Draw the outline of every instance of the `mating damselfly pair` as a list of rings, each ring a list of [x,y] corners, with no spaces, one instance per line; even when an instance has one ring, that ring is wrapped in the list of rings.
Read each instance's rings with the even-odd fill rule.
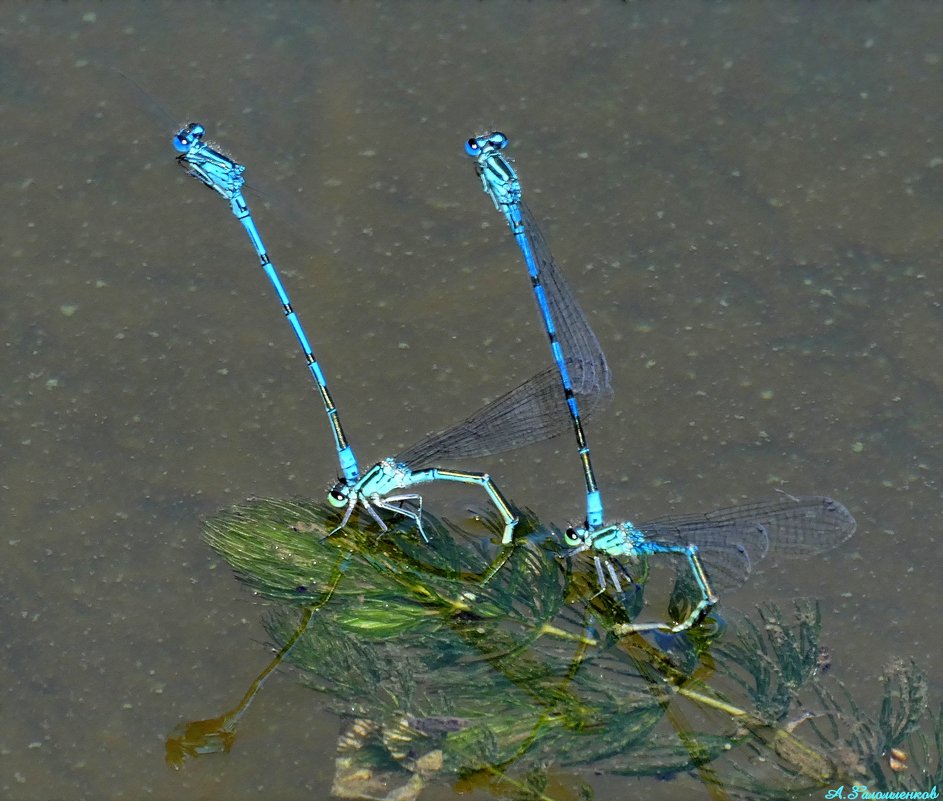
[[[784,497],[775,501],[743,505],[701,515],[675,516],[638,524],[626,521],[605,525],[602,498],[591,461],[583,420],[606,404],[611,396],[610,371],[600,343],[554,260],[531,211],[524,202],[517,173],[502,153],[509,143],[505,134],[495,132],[468,139],[465,147],[483,187],[508,224],[523,256],[541,319],[550,343],[553,364],[451,427],[429,435],[412,446],[362,470],[347,437],[323,373],[265,247],[242,192],[244,167],[205,143],[203,125],[191,122],[173,138],[180,164],[193,176],[228,200],[233,214],[243,225],[301,347],[326,412],[336,448],[341,474],[327,496],[331,504],[344,511],[332,535],[341,531],[359,506],[384,530],[388,529],[378,509],[412,518],[422,538],[422,498],[413,488],[436,480],[481,486],[504,522],[502,545],[512,547],[517,515],[487,472],[470,472],[437,465],[459,459],[482,458],[573,431],[585,481],[586,516],[581,525],[567,529],[563,537],[572,554],[591,551],[601,592],[610,583],[621,592],[623,580],[632,580],[619,560],[665,553],[684,556],[702,598],[679,623],[637,623],[628,628],[633,631],[688,629],[703,619],[718,600],[715,589],[734,588],[747,579],[757,561],[771,551],[787,555],[808,555],[827,550],[851,536],[856,524],[844,506],[826,496]]]

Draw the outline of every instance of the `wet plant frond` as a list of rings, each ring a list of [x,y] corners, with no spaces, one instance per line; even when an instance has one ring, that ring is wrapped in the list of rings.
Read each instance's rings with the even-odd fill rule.
[[[293,643],[284,659],[351,725],[338,744],[337,773],[349,798],[358,770],[401,776],[405,798],[432,779],[484,776],[507,797],[551,798],[546,769],[601,772],[613,775],[692,776],[734,797],[780,798],[844,783],[868,784],[872,789],[918,788],[940,777],[941,717],[929,721],[927,679],[914,664],[896,663],[883,673],[884,701],[871,713],[826,672],[819,605],[801,601],[789,612],[767,604],[752,614],[676,635],[614,636],[641,608],[646,565],[631,592],[602,594],[582,569],[574,571],[554,537],[532,514],[523,513],[513,548],[499,548],[501,521],[486,519],[492,541],[423,515],[428,544],[408,525],[397,526],[381,536],[352,527],[327,538],[337,521],[336,509],[301,501],[257,500],[207,520],[204,536],[254,592],[274,604],[265,625],[275,644]],[[673,600],[683,615],[686,590],[680,583]]]

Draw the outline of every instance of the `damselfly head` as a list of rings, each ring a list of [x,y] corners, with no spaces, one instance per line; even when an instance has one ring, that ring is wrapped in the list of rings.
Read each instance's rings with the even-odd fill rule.
[[[328,500],[329,504],[337,508],[341,508],[348,505],[350,494],[350,486],[343,480],[339,480],[331,489],[328,494]]]
[[[191,122],[176,134],[173,141],[175,149],[179,152],[184,153],[188,152],[194,145],[199,143],[205,133],[205,129],[201,124]]]
[[[499,151],[503,149],[507,146],[509,141],[507,136],[500,132],[492,132],[468,139],[465,145],[466,154],[477,159],[481,154]]]

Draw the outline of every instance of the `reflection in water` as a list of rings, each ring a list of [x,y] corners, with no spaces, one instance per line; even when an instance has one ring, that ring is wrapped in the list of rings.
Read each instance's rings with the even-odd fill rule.
[[[306,630],[315,611],[329,601],[342,574],[338,568],[334,580],[320,602],[304,608],[297,627],[272,660],[259,674],[252,683],[237,706],[216,718],[179,723],[167,739],[165,757],[166,763],[179,770],[186,758],[230,751],[236,736],[236,728],[266,680],[275,670]]]
[[[307,627],[314,610],[310,607],[304,610],[302,619],[297,629],[272,660],[254,680],[238,705],[217,718],[179,723],[166,741],[166,763],[179,770],[186,758],[221,752],[229,753],[236,736],[236,728],[243,715],[247,712],[252,702],[267,678],[277,667]]]

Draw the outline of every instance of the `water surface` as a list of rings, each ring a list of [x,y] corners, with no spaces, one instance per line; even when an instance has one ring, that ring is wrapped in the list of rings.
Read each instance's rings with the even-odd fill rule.
[[[260,608],[199,539],[199,518],[251,495],[318,496],[337,473],[329,435],[291,338],[242,232],[217,195],[201,189],[172,164],[172,125],[199,118],[223,147],[248,165],[259,222],[323,364],[361,460],[384,456],[520,381],[548,358],[518,254],[461,150],[468,135],[495,127],[507,132],[531,205],[604,344],[614,373],[616,403],[588,429],[610,514],[641,518],[717,507],[782,492],[835,495],[859,518],[857,538],[820,561],[773,566],[723,603],[747,610],[758,601],[808,595],[821,599],[834,670],[865,703],[876,704],[879,669],[890,655],[914,656],[928,670],[939,660],[938,567],[940,556],[940,297],[943,16],[935,4],[416,4],[9,4],[0,9],[3,217],[2,330],[2,586],[5,601],[0,793],[5,798],[318,798],[328,793],[338,723],[287,673],[268,683],[230,756],[205,759],[174,773],[163,764],[163,738],[179,720],[213,716],[232,706],[267,659]],[[570,442],[559,440],[487,464],[507,494],[561,525],[581,517],[580,476]],[[691,779],[665,785],[630,783],[647,797],[706,796]],[[433,494],[452,515],[482,501],[472,490]],[[142,84],[175,118],[167,121],[113,67]],[[625,780],[598,779],[599,797],[627,792]],[[446,786],[427,797],[454,798]]]

